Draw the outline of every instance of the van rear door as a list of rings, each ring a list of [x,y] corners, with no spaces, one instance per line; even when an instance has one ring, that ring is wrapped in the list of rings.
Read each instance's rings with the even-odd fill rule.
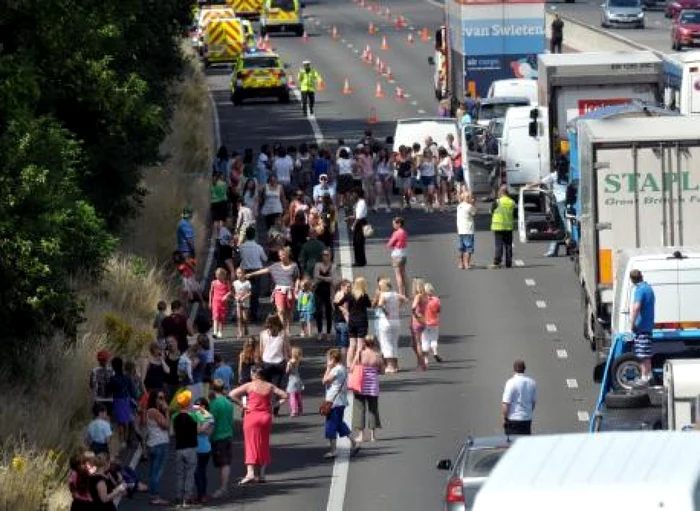
[[[678,261],[678,320],[681,324],[681,328],[686,329],[692,328],[696,329],[700,328],[700,253],[687,254],[683,253],[684,258]]]
[[[547,241],[564,240],[566,232],[565,220],[560,217],[553,194],[549,191],[541,188],[520,188],[518,206],[518,226],[520,243],[527,243],[531,241]]]

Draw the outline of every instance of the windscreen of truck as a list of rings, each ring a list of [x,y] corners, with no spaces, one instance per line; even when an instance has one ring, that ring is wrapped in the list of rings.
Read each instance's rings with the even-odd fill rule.
[[[609,4],[611,7],[630,8],[640,7],[640,0],[609,0]]]
[[[505,118],[508,109],[513,106],[528,106],[530,101],[526,98],[521,98],[506,102],[488,103],[479,105],[478,120],[488,120],[501,118]]]
[[[271,0],[271,5],[270,3],[271,8],[277,8],[283,11],[287,12],[295,10],[294,0]]]

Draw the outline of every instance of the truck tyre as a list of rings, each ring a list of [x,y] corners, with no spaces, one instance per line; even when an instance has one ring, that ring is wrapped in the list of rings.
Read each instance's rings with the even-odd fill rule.
[[[641,377],[642,371],[641,363],[637,356],[632,353],[628,353],[619,357],[612,363],[611,374],[612,379],[611,384],[614,390],[621,391],[629,391],[635,388],[635,382]]]
[[[642,391],[633,391],[629,392],[623,391],[611,391],[606,394],[605,401],[606,408],[615,409],[620,409],[641,408],[650,406],[650,402],[648,394]]]
[[[300,26],[295,29],[295,33],[297,37],[302,37],[304,33],[304,26]]]
[[[280,103],[286,104],[290,102],[290,96],[289,92],[285,92],[280,95],[279,98]]]
[[[242,97],[239,95],[234,93],[234,94],[231,95],[231,99],[234,106],[240,106],[242,103]]]

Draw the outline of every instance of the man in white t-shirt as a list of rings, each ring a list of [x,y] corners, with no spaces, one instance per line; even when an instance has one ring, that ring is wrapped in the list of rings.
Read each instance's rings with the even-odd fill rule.
[[[524,360],[516,360],[513,365],[514,375],[506,382],[502,399],[502,415],[504,426],[504,431],[506,435],[530,435],[534,409],[535,409],[537,398],[537,385],[535,380],[524,374],[526,368]]]
[[[284,148],[279,148],[277,155],[273,163],[273,169],[278,181],[283,187],[288,196],[291,192],[291,181],[294,165],[294,161]]]
[[[477,212],[472,195],[469,191],[460,193],[460,201],[457,207],[456,215],[457,231],[458,237],[457,241],[458,259],[458,265],[459,269],[470,269],[472,266],[472,256],[474,252],[475,217]]]

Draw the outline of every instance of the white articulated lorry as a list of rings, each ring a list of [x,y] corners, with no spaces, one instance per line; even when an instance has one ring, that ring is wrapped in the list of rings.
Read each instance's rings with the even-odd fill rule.
[[[581,179],[579,189],[581,206],[578,269],[583,299],[584,334],[602,357],[607,355],[610,339],[618,255],[625,250],[647,248],[700,246],[700,119],[684,117],[654,117],[650,118],[624,118],[601,120],[584,120],[579,123],[578,150]]]

